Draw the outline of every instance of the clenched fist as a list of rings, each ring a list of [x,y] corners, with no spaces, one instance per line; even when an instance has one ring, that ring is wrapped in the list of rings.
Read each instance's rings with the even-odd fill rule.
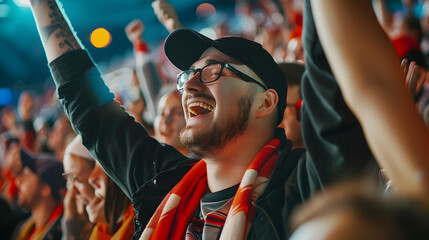
[[[126,26],[126,34],[129,40],[133,43],[135,43],[141,40],[142,40],[142,36],[144,31],[144,26],[142,21],[138,19],[135,19]]]
[[[164,25],[169,32],[171,32],[178,28],[182,27],[183,26],[180,22],[177,15],[176,11],[172,5],[166,1],[164,0],[157,0],[152,3],[152,5],[155,14],[158,18],[160,22]]]

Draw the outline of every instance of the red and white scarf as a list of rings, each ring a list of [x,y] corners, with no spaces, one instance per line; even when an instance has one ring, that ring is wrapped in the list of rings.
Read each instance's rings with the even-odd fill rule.
[[[204,161],[200,159],[182,179],[166,196],[159,206],[150,220],[139,240],[147,240],[151,239],[162,240],[184,240],[187,227],[207,188],[207,178],[206,165]],[[250,229],[253,218],[256,210],[253,204],[252,204],[265,189],[279,155],[279,148],[281,143],[279,139],[273,139],[259,152],[246,171],[242,179],[228,214],[220,239],[245,239]]]

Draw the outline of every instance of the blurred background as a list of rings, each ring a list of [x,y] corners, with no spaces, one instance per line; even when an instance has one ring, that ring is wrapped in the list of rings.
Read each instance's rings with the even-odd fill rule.
[[[158,20],[153,11],[150,0],[62,0],[64,8],[78,36],[99,66],[102,72],[106,73],[126,65],[132,65],[134,60],[132,44],[127,39],[124,28],[132,20],[138,18],[142,20],[145,26],[144,38],[153,52],[157,52],[168,32]],[[24,90],[31,90],[37,94],[42,93],[53,86],[46,60],[33,18],[27,0],[0,0],[0,106],[16,102],[20,92]],[[236,16],[237,12],[237,1],[231,0],[168,0],[174,6],[183,25],[205,32],[205,34],[215,36],[214,30],[210,28],[226,22],[230,25],[230,32],[234,32],[234,27],[240,25],[239,20]],[[91,34],[100,27],[108,31],[107,36],[92,37],[102,46],[96,46],[91,41]],[[279,6],[279,2],[286,0],[250,0],[238,2],[246,2],[257,5],[261,2],[270,2],[275,6]],[[401,0],[387,0],[390,9],[400,8]]]
[[[128,59],[133,59],[133,50],[132,45],[127,38],[125,32],[125,26],[134,19],[138,18],[142,20],[145,27],[144,38],[151,50],[157,49],[168,32],[155,16],[150,0],[105,0],[101,1],[93,0],[62,0],[62,4],[79,38],[103,71],[108,71],[126,63]],[[12,95],[10,101],[16,101],[16,97],[20,91],[30,89],[38,94],[53,85],[47,65],[47,61],[36,28],[31,11],[26,0],[0,0],[0,88],[0,98],[7,98],[1,101],[1,105],[5,105],[9,98],[5,95]],[[204,0],[173,0],[169,2],[176,8],[183,25],[200,29],[200,26],[207,26],[233,13],[235,1],[226,0],[212,1],[212,5],[215,9],[204,10]],[[110,34],[110,40],[107,45],[95,47],[91,40],[91,34],[98,28],[105,28]],[[105,37],[101,36],[98,42],[103,42]]]

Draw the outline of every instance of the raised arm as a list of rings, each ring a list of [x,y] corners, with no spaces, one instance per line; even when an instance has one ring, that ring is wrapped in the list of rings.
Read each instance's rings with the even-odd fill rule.
[[[61,12],[60,8],[55,0],[30,0],[33,13],[40,36],[47,56],[48,62],[52,61],[65,53],[83,48],[78,39],[74,35],[73,30],[69,24],[65,15]]]
[[[400,69],[400,61],[388,37],[378,23],[370,1],[352,0],[348,1],[338,0],[311,0],[316,27],[324,50],[347,104],[356,115],[362,126],[366,137],[372,151],[380,165],[387,170],[393,181],[394,186],[403,194],[427,197],[429,196],[429,133],[422,120],[415,110],[414,105],[405,85]]]
[[[390,19],[390,13],[387,7],[385,0],[373,0],[373,2],[374,10],[379,21],[379,22],[385,31],[389,34],[392,32],[392,23]]]
[[[152,2],[152,6],[154,10],[155,15],[157,16],[159,21],[163,24],[168,31],[171,32],[179,28],[183,27],[177,15],[177,13],[173,5],[169,3],[165,0],[154,0],[156,1]]]
[[[144,186],[153,186],[152,180],[158,173],[180,164],[188,165],[184,156],[170,146],[163,145],[151,138],[144,127],[135,121],[117,102],[113,100],[114,96],[105,84],[99,71],[88,54],[81,46],[55,0],[37,0],[31,2],[36,22],[47,56],[53,78],[56,83],[58,97],[75,131],[81,135],[83,143],[93,155],[112,179],[119,185],[129,198],[133,198],[136,191]],[[154,192],[153,196],[160,196],[170,189],[166,188],[159,192]],[[169,184],[175,185],[174,180]]]
[[[136,72],[139,85],[145,97],[146,104],[150,121],[153,122],[156,115],[155,104],[155,100],[157,93],[155,86],[159,85],[157,81],[158,79],[154,78],[150,73],[151,68],[147,68],[148,57],[149,47],[145,42],[143,38],[144,29],[144,25],[142,21],[138,19],[135,19],[126,26],[125,31],[128,38],[133,45],[134,49],[134,54],[136,62]]]

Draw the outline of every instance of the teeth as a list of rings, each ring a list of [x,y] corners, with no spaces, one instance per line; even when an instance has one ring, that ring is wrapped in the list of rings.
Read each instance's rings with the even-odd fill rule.
[[[190,111],[192,115],[196,116],[198,114],[196,112],[191,109],[188,110]]]
[[[198,115],[195,111],[191,109],[191,108],[196,106],[201,107],[210,111],[213,111],[213,106],[200,102],[191,102],[193,103],[189,104],[188,109],[193,115]]]

